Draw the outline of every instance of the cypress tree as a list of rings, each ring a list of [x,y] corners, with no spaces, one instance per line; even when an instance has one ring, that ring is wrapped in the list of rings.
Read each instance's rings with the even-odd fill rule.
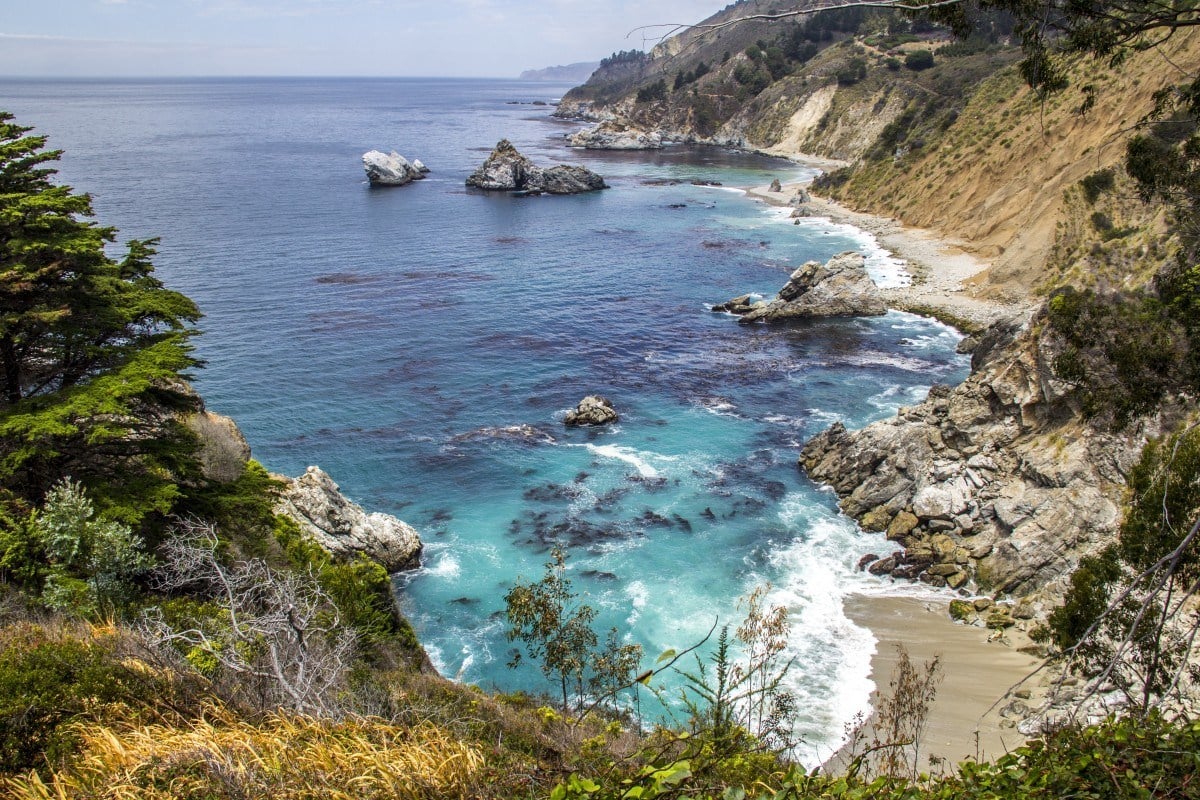
[[[193,442],[175,412],[197,407],[200,402],[183,379],[185,371],[197,365],[189,344],[200,311],[188,297],[165,288],[152,272],[156,240],[129,240],[122,258],[111,258],[106,248],[116,241],[116,229],[95,223],[90,196],[51,182],[61,151],[45,149],[46,139],[13,122],[13,115],[0,111],[0,481],[12,502],[39,504],[51,486],[66,475],[82,482],[110,515],[135,523],[150,511],[168,512],[178,490],[175,484],[191,467]]]

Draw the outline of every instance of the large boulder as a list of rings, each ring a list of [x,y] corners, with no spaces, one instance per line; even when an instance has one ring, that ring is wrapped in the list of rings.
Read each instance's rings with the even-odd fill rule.
[[[303,533],[310,537],[331,554],[347,557],[363,554],[378,562],[390,572],[417,567],[422,546],[418,533],[411,526],[388,514],[367,512],[344,496],[329,475],[316,466],[310,466],[301,478],[283,479],[286,483],[275,512],[290,517],[299,525]]]
[[[182,418],[183,423],[197,438],[199,445],[196,455],[204,478],[223,484],[232,483],[241,477],[251,456],[251,449],[236,423],[229,417],[201,409]]]
[[[606,121],[594,127],[580,131],[568,137],[568,145],[577,148],[604,150],[644,150],[661,149],[663,145],[662,135],[656,132],[647,132],[613,121]]]
[[[568,412],[564,418],[564,424],[571,426],[594,426],[607,424],[618,421],[619,417],[612,404],[608,399],[601,396],[592,395],[583,398],[575,409]]]
[[[521,153],[507,140],[501,140],[485,162],[466,179],[466,186],[487,190],[519,192],[527,194],[575,194],[609,188],[601,176],[581,166],[560,165],[549,168],[539,167]]]
[[[365,153],[362,157],[365,172],[371,185],[388,186],[400,186],[425,177],[429,170],[419,160],[409,161],[394,151],[388,154],[375,150]]]
[[[793,272],[788,282],[773,300],[747,303],[747,295],[714,307],[715,311],[728,311],[741,316],[741,322],[768,321],[803,317],[878,316],[886,313],[887,307],[878,290],[866,271],[864,257],[860,253],[849,251],[836,255],[824,264],[816,261],[807,262]]]

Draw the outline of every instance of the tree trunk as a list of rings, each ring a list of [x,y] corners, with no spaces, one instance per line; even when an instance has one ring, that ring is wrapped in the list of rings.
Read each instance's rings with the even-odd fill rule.
[[[4,379],[4,394],[6,402],[11,405],[21,401],[20,365],[16,352],[16,345],[10,333],[0,340],[0,357],[3,361]]]

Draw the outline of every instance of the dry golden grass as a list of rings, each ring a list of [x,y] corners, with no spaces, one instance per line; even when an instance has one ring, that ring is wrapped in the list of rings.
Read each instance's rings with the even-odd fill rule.
[[[455,740],[442,729],[429,724],[405,728],[369,718],[332,722],[291,714],[275,714],[258,723],[247,722],[216,706],[204,718],[182,728],[159,725],[80,726],[79,732],[83,745],[74,761],[43,780],[35,774],[9,780],[5,790],[15,800],[64,800],[69,797],[115,800],[252,798],[354,800],[367,799],[472,798],[485,758],[474,746]]]

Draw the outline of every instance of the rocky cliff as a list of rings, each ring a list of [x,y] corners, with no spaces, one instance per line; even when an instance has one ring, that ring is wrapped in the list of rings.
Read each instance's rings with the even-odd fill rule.
[[[419,566],[422,543],[416,530],[393,516],[379,512],[369,513],[343,495],[331,477],[317,466],[310,466],[300,478],[273,475],[283,486],[274,511],[295,521],[303,533],[332,555],[344,558],[362,554],[378,562],[390,573]],[[183,421],[199,440],[199,458],[205,478],[226,483],[237,480],[243,473],[252,452],[236,423],[228,417],[208,411],[201,405],[199,409],[186,415]]]
[[[653,52],[618,75],[597,74],[565,97],[559,113],[678,141],[740,146],[793,157],[806,155],[840,159],[846,166],[818,180],[816,190],[853,208],[944,234],[993,266],[964,287],[970,294],[1034,308],[1058,285],[1137,290],[1171,259],[1174,247],[1160,209],[1142,203],[1120,169],[1129,125],[1149,112],[1156,92],[1200,68],[1200,35],[1176,35],[1159,48],[1135,54],[1118,70],[1097,71],[1089,62],[1076,63],[1070,90],[1043,100],[1029,92],[1013,65],[1019,56],[1000,20],[963,42],[935,28],[822,14],[794,24],[720,26],[735,16],[779,11],[781,3],[736,4]],[[971,375],[960,387],[935,386],[925,401],[856,432],[837,424],[805,445],[800,461],[811,477],[834,488],[846,513],[904,547],[901,553],[862,565],[877,574],[1024,598],[1019,616],[1042,617],[1058,599],[1079,560],[1110,541],[1119,525],[1128,471],[1148,436],[1161,432],[1154,414],[1122,434],[1085,420],[1076,388],[1056,378],[1055,364],[1066,348],[1041,310],[995,325],[975,343]],[[1090,95],[1095,101],[1087,115],[1078,111]]]
[[[804,446],[799,462],[812,478],[835,488],[845,512],[869,530],[879,531],[903,546],[903,553],[871,564],[871,572],[956,588],[973,583],[980,591],[1004,593],[1027,599],[1028,616],[1044,614],[1062,592],[1065,579],[1081,559],[1111,539],[1119,522],[1126,474],[1145,442],[1141,435],[1107,433],[1080,421],[1071,388],[1055,378],[1050,366],[1064,344],[1046,328],[1041,314],[1030,319],[997,324],[984,334],[973,355],[971,376],[958,387],[934,386],[925,402],[899,411],[896,416],[852,433],[837,423]]]

